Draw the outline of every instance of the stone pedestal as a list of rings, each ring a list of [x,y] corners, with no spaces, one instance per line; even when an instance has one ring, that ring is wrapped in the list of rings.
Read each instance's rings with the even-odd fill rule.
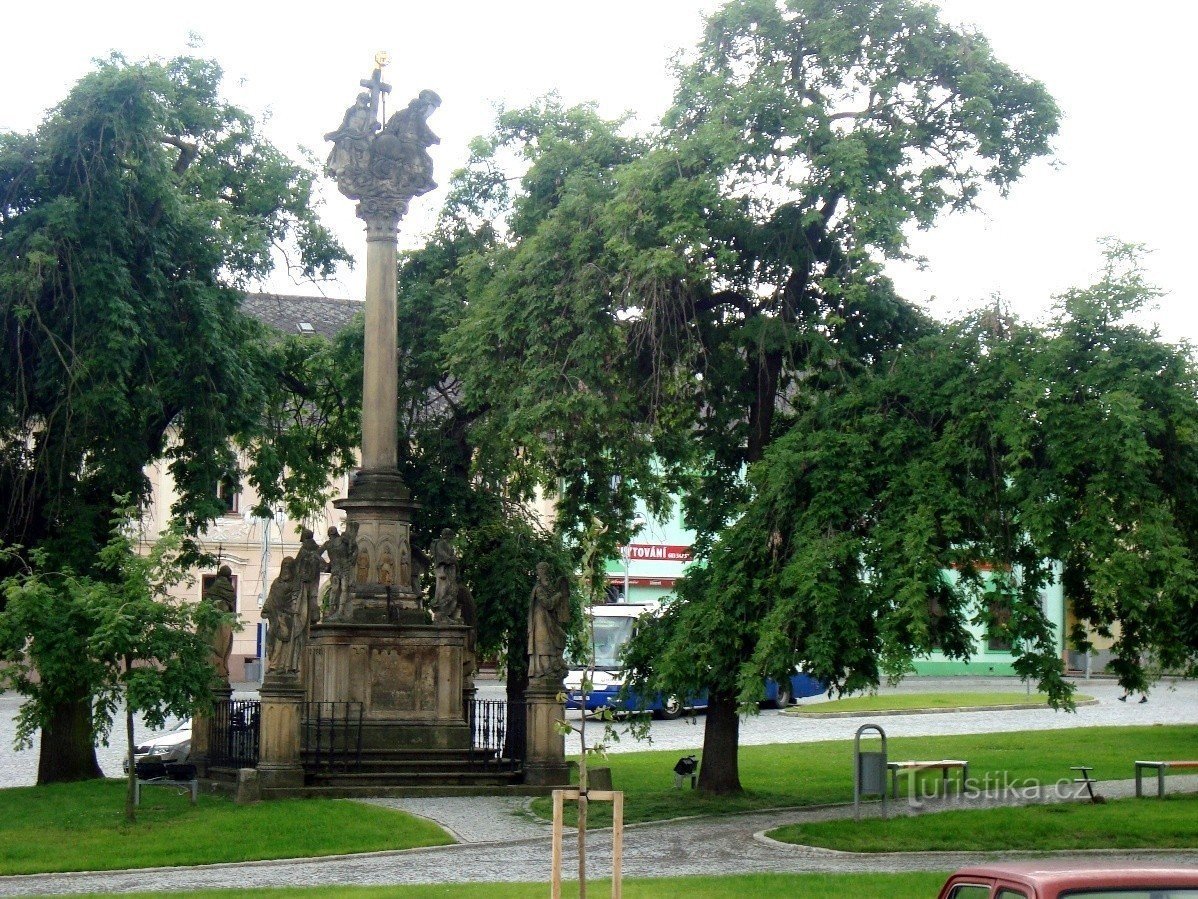
[[[305,692],[296,675],[268,672],[260,689],[261,713],[258,771],[262,790],[294,789],[304,786],[304,773],[301,761],[301,725]]]
[[[196,767],[197,775],[202,778],[208,775],[213,720],[208,714],[197,713],[192,716],[192,732],[190,754],[190,760]],[[226,680],[213,686],[213,696],[214,706],[218,706],[223,702],[227,702],[232,697],[232,688]]]
[[[410,539],[412,512],[419,507],[395,469],[362,469],[355,473],[347,497],[336,501],[334,505],[346,512],[347,520],[358,525],[358,553],[352,592],[347,608],[340,610],[338,621],[369,624],[425,624],[429,618],[422,608],[415,581]]]
[[[531,785],[569,786],[569,771],[565,758],[565,736],[557,731],[556,725],[565,719],[565,703],[559,698],[565,688],[560,680],[530,680],[526,693],[526,728],[525,783]]]
[[[366,750],[430,749],[469,749],[471,738],[464,701],[463,665],[469,629],[461,625],[400,625],[328,622],[311,627],[306,668],[311,699],[317,702],[361,702],[363,706],[362,747]]]

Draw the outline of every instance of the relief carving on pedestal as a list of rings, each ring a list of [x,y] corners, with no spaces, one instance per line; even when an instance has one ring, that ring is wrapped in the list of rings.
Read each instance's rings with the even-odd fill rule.
[[[377,583],[386,586],[391,586],[394,582],[394,562],[390,546],[384,545],[381,551],[378,563],[378,576]]]
[[[371,551],[373,542],[367,538],[359,537],[356,565],[355,580],[356,584],[365,584],[370,583]]]

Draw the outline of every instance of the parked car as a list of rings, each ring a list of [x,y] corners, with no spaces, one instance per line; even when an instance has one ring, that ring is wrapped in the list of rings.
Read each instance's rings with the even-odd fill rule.
[[[190,754],[192,720],[188,718],[183,720],[173,728],[152,738],[136,746],[134,752],[136,769],[139,777],[145,779],[166,776],[166,764],[186,763]],[[124,771],[128,774],[128,763],[127,758],[123,764]]]
[[[1042,860],[966,867],[952,874],[939,893],[939,899],[1079,899],[1198,899],[1198,868],[1140,867],[1112,866],[1099,862]]]

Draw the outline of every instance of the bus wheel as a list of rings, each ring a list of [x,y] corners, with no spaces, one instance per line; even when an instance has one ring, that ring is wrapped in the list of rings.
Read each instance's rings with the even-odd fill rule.
[[[793,699],[791,687],[789,683],[785,684],[779,684],[777,690],[776,698],[773,704],[775,708],[785,708],[789,706],[793,703]]]
[[[684,706],[679,696],[671,695],[663,698],[661,708],[657,713],[657,717],[663,720],[673,720],[681,717],[684,711]]]

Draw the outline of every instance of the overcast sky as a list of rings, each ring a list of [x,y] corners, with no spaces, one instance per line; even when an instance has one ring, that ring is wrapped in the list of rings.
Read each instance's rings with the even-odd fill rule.
[[[336,128],[379,48],[393,56],[385,77],[394,87],[389,110],[429,87],[442,95],[443,105],[429,122],[443,142],[432,150],[440,183],[465,161],[467,140],[488,130],[495,101],[515,106],[555,89],[568,101],[596,100],[607,116],[630,110],[651,124],[670,102],[669,60],[697,41],[703,13],[720,5],[714,0],[509,0],[322,4],[317,16],[303,14],[294,3],[213,1],[201,3],[91,2],[15,3],[4,13],[10,36],[0,60],[0,129],[29,131],[96,58],[117,49],[132,58],[185,52],[192,34],[202,38],[202,51],[225,66],[230,98],[254,112],[269,115],[267,134],[288,152],[303,144],[324,160],[323,134]],[[1191,222],[1197,208],[1191,60],[1198,5],[1187,0],[941,0],[946,20],[972,25],[988,36],[1001,60],[1046,84],[1065,114],[1053,164],[1037,162],[1007,198],[985,196],[982,211],[944,218],[932,231],[912,235],[912,248],[928,258],[927,268],[891,267],[901,293],[944,317],[1000,294],[1024,316],[1040,316],[1060,289],[1089,283],[1099,263],[1097,240],[1108,235],[1150,246],[1149,276],[1167,292],[1155,316],[1167,338],[1198,341],[1198,312],[1186,280],[1196,231]],[[353,253],[364,256],[364,235],[348,201],[326,184],[324,215]],[[439,207],[441,191],[416,199],[403,226],[403,245],[417,246]],[[334,296],[355,296],[362,290],[361,269],[318,290]],[[318,287],[274,282],[272,288],[314,294]]]

